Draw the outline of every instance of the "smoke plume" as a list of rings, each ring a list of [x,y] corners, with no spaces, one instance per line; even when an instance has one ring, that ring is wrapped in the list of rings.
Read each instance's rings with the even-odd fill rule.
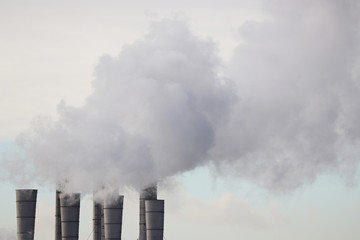
[[[266,7],[270,19],[262,23],[248,23],[240,28],[240,34],[245,41],[235,51],[230,68],[230,74],[236,82],[238,94],[241,99],[234,107],[226,129],[221,127],[214,150],[214,162],[223,172],[250,179],[274,191],[286,191],[314,181],[319,173],[336,172],[347,176],[350,181],[356,174],[359,157],[360,121],[360,113],[359,68],[356,69],[359,59],[359,19],[358,15],[359,5],[356,1],[279,1]]]
[[[218,75],[222,64],[216,53],[216,46],[212,41],[200,39],[190,31],[187,24],[179,20],[164,20],[153,23],[148,33],[144,38],[124,47],[118,57],[106,55],[101,58],[95,72],[92,92],[83,107],[73,107],[63,102],[58,105],[58,119],[37,118],[30,129],[17,139],[22,150],[10,162],[8,168],[23,169],[23,173],[16,175],[18,181],[35,178],[39,182],[55,183],[61,181],[75,189],[89,191],[101,185],[140,187],[211,162],[221,174],[228,174],[253,181],[275,192],[288,191],[315,180],[318,174],[326,172],[336,172],[347,176],[350,181],[356,175],[359,157],[360,122],[359,55],[359,4],[355,1],[307,1],[272,1],[270,5],[263,4],[268,18],[261,23],[250,22],[240,27],[239,33],[243,41],[235,50],[225,78]]]
[[[96,77],[93,83],[93,93],[88,97],[85,105],[76,109],[63,102],[58,105],[59,119],[55,121],[45,118],[36,119],[30,131],[19,137],[18,141],[24,155],[14,162],[23,162],[22,167],[29,180],[35,176],[39,181],[62,182],[63,187],[89,191],[98,185],[111,185],[128,186],[137,188],[187,170],[192,169],[206,161],[210,148],[214,145],[215,131],[222,123],[228,114],[229,108],[236,98],[233,92],[224,79],[220,78],[217,73],[221,63],[215,53],[215,45],[210,41],[200,40],[191,33],[186,23],[176,20],[164,20],[153,23],[149,32],[144,38],[124,47],[118,57],[106,55],[101,58],[95,72]]]

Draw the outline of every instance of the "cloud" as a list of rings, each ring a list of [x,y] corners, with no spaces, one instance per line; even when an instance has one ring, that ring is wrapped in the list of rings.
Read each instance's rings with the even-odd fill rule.
[[[235,50],[230,68],[230,75],[236,80],[238,93],[241,99],[233,109],[228,126],[220,129],[214,151],[215,161],[226,175],[230,172],[237,176],[250,179],[276,192],[286,191],[314,181],[319,173],[337,171],[352,178],[357,172],[360,134],[359,130],[360,108],[358,103],[360,99],[359,78],[355,72],[359,57],[359,20],[358,16],[359,4],[355,1],[300,1],[276,1],[280,4],[264,4],[270,19],[262,23],[248,23],[240,28],[240,34],[244,41]]]

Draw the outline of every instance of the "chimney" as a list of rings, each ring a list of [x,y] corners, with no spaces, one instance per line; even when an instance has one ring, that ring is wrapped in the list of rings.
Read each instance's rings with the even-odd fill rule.
[[[104,185],[103,187],[102,185],[101,187],[96,189],[93,193],[93,240],[105,240],[104,227],[104,218],[103,205],[103,201],[100,201],[99,197],[97,196],[101,191],[105,189]]]
[[[105,236],[104,223],[104,211],[103,204],[101,204],[101,240],[105,240]]]
[[[62,240],[61,227],[61,221],[60,204],[60,197],[61,191],[56,190],[56,199],[55,216],[55,240]]]
[[[97,202],[94,199],[93,212],[93,240],[101,240],[102,232],[102,207],[103,207],[101,203]]]
[[[61,224],[62,239],[65,240],[78,240],[79,226],[80,201],[80,194],[78,193],[74,193],[72,194],[64,194],[60,196]]]
[[[121,240],[122,227],[122,223],[123,207],[124,196],[120,195],[120,196],[111,197],[111,198],[105,200],[103,209],[104,213],[104,224],[105,240]]]
[[[164,200],[146,200],[145,203],[146,224],[146,228],[147,240],[163,240],[164,218]]]
[[[143,189],[140,193],[139,210],[139,240],[147,240],[146,233],[146,228],[145,209],[145,200],[156,200],[157,198],[157,186],[158,185],[154,184],[148,187]]]
[[[33,240],[34,238],[35,216],[36,212],[36,208],[37,190],[31,189],[22,189],[20,190],[16,190],[16,198],[17,220],[17,232],[18,240]]]

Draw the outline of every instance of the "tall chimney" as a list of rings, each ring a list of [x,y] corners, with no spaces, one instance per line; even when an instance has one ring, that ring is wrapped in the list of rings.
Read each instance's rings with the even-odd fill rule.
[[[60,203],[60,197],[61,191],[56,190],[56,199],[55,216],[55,240],[62,240],[61,227],[61,220]]]
[[[145,202],[146,224],[147,240],[163,240],[164,224],[164,200],[146,200]]]
[[[74,193],[72,194],[65,194],[60,196],[61,219],[61,224],[62,240],[78,240],[79,226],[80,201],[80,194],[78,193]]]
[[[143,189],[140,193],[139,210],[139,240],[147,240],[146,231],[146,227],[145,208],[145,200],[156,200],[157,198],[157,186],[158,185],[154,184],[148,187]]]
[[[101,240],[102,232],[101,215],[102,217],[102,204],[94,200],[93,211],[93,240]]]
[[[18,240],[33,240],[34,238],[35,216],[36,212],[36,208],[37,190],[31,189],[20,189],[16,191],[16,198],[17,220],[17,234]]]
[[[120,196],[111,197],[111,198],[105,200],[103,209],[104,213],[104,224],[105,240],[121,240],[122,227],[122,223],[123,207],[124,196],[120,195]]]

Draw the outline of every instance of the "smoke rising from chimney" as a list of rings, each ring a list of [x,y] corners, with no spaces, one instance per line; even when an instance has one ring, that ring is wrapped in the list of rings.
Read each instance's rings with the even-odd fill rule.
[[[236,48],[231,62],[225,69],[216,54],[216,46],[212,41],[200,39],[194,35],[183,21],[166,19],[153,23],[144,38],[124,47],[117,57],[103,56],[96,67],[92,93],[83,107],[73,107],[63,102],[58,105],[58,119],[37,118],[29,131],[17,137],[22,152],[8,162],[9,168],[14,164],[23,166],[23,172],[13,181],[24,181],[23,177],[53,184],[62,179],[66,179],[65,191],[80,191],[91,192],[100,185],[117,182],[120,187],[128,186],[138,189],[146,185],[209,163],[215,166],[219,174],[230,175],[251,180],[275,192],[287,191],[313,181],[318,174],[331,171],[346,175],[351,180],[357,173],[360,132],[359,127],[360,112],[359,69],[355,68],[359,60],[359,21],[358,16],[359,4],[354,1],[291,1],[279,4],[265,5],[269,19],[261,23],[247,23],[240,28],[240,35],[244,41]],[[225,72],[226,78],[219,75],[220,69]]]
[[[163,20],[152,24],[150,31],[144,38],[124,47],[118,57],[102,56],[95,71],[96,78],[93,82],[93,93],[88,97],[85,105],[79,108],[72,107],[63,102],[58,105],[59,119],[54,121],[44,118],[36,119],[29,132],[18,138],[19,143],[25,153],[16,160],[31,164],[24,172],[29,178],[54,183],[60,181],[65,181],[63,191],[74,192],[79,190],[91,192],[95,185],[113,186],[115,182],[122,186],[130,186],[137,189],[175,174],[192,169],[206,161],[208,153],[214,142],[215,131],[224,121],[236,97],[229,85],[217,73],[220,61],[214,52],[215,45],[210,41],[199,39],[190,32],[186,23],[176,20]]]

